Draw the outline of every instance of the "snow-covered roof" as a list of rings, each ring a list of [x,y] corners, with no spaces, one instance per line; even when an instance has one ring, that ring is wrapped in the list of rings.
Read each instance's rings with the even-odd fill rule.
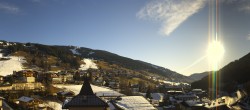
[[[58,93],[62,95],[65,95],[69,93],[70,94],[71,92],[74,96],[75,93],[71,91],[59,91]]]
[[[117,100],[116,105],[119,107],[126,110],[156,110],[156,108],[151,105],[144,97],[140,96],[125,96],[120,98],[122,99],[118,101]]]
[[[155,100],[163,100],[164,96],[164,94],[162,93],[151,93],[152,98]]]
[[[29,97],[23,96],[18,99],[18,100],[24,102],[29,102],[33,100],[33,98]]]
[[[164,94],[162,93],[151,93],[151,97],[155,100],[160,100],[158,101],[163,100],[164,96]],[[144,96],[147,94],[145,93],[140,93]]]

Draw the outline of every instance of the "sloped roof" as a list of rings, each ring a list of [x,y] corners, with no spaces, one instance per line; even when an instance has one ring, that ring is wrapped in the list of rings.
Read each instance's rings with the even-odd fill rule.
[[[87,78],[84,78],[84,84],[82,86],[80,93],[76,96],[71,99],[68,103],[64,104],[63,109],[68,109],[70,107],[108,107],[108,104],[94,94],[89,82]]]
[[[122,99],[115,102],[116,106],[122,109],[129,110],[156,110],[156,108],[147,101],[144,97],[140,96],[125,96],[120,98]]]
[[[83,84],[80,92],[79,95],[94,95],[93,91],[89,82],[87,78],[84,78],[84,84]]]
[[[164,94],[162,93],[151,93],[152,98],[155,100],[163,100],[164,96]]]
[[[85,96],[83,95],[77,95],[76,97],[72,98],[72,100],[65,104],[64,108],[73,107],[108,107],[108,104],[102,100],[98,97],[94,95]]]
[[[33,100],[34,99],[29,97],[23,96],[21,97],[17,100],[24,102],[29,102]]]

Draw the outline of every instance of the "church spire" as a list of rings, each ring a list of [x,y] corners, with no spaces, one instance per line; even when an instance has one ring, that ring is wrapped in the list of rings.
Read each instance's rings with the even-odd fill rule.
[[[84,84],[82,86],[80,93],[77,95],[94,95],[93,91],[89,82],[89,78],[88,77],[89,75],[85,73],[84,76]]]

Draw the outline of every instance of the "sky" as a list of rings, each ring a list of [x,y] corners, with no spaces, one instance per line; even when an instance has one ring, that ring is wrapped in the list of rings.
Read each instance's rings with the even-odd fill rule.
[[[144,61],[161,66],[185,75],[189,75],[193,73],[199,73],[211,70],[206,57],[208,44],[214,34],[210,31],[214,29],[214,24],[218,24],[218,38],[225,48],[225,53],[220,63],[220,68],[232,61],[239,59],[250,52],[250,0],[218,0],[218,14],[211,12],[215,7],[215,0],[0,0],[0,39],[15,42],[29,42],[53,45],[71,45],[95,49],[104,50],[134,59]],[[219,20],[212,20],[217,17]]]

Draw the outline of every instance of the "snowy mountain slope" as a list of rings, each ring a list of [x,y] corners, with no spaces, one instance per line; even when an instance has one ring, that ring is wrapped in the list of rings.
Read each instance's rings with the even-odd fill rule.
[[[19,57],[11,56],[7,58],[10,58],[11,59],[7,60],[0,61],[0,75],[4,76],[8,75],[13,74],[13,71],[18,71],[23,70],[23,65],[21,64],[25,62],[25,61],[23,57]]]
[[[148,75],[152,76],[161,77],[166,79],[170,81],[179,82],[185,82],[189,83],[193,81],[192,79],[188,77],[166,68],[155,65],[141,61],[121,56],[107,51],[101,50],[97,50],[83,47],[69,46],[47,45],[40,44],[34,43],[20,43],[16,42],[14,43],[5,41],[3,44],[7,44],[5,45],[0,45],[0,47],[6,49],[6,53],[11,54],[19,51],[27,53],[26,58],[28,55],[27,61],[28,66],[36,65],[40,68],[51,71],[51,70],[70,69],[78,69],[85,70],[89,68],[97,69],[97,67],[92,61],[88,59],[92,59],[97,61],[98,67],[105,71],[111,71],[110,73],[121,72],[125,72],[129,74],[139,73],[144,76],[148,76]],[[45,60],[49,61],[48,64],[42,64],[40,60]],[[83,61],[86,64],[82,64]],[[14,44],[12,45],[7,45],[8,44]],[[48,59],[53,57],[53,59]],[[115,69],[113,67],[115,66]],[[109,69],[112,68],[112,70]]]
[[[89,68],[94,69],[98,69],[97,65],[92,61],[94,60],[83,58],[85,59],[81,60],[85,62],[85,64],[81,64],[79,70],[88,70]]]

